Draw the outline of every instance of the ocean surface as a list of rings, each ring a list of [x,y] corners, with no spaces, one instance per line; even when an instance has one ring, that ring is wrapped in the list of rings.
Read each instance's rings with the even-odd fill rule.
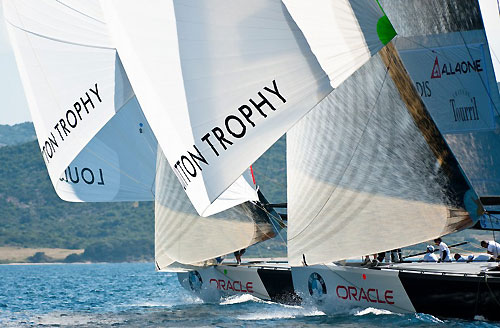
[[[124,263],[122,264],[66,264],[44,265],[0,265],[0,327],[206,327],[210,326],[223,327],[310,327],[327,326],[346,327],[419,327],[437,326],[444,327],[499,327],[496,323],[480,321],[444,320],[425,314],[416,314],[404,315],[373,309],[355,309],[333,315],[327,315],[312,307],[288,306],[259,300],[247,295],[223,299],[216,303],[204,303],[182,288],[179,283],[175,274],[155,272],[153,263]]]

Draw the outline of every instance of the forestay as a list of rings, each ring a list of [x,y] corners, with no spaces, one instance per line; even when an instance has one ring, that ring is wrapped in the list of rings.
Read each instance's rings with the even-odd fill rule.
[[[304,257],[309,265],[371,254],[418,243],[470,226],[472,222],[464,208],[464,199],[472,196],[457,164],[434,125],[392,46],[382,50],[309,113],[287,133],[288,179],[288,259],[292,266],[300,266]]]
[[[140,2],[129,0],[102,0],[103,7],[120,55],[142,108],[169,162],[197,211],[204,216],[209,205],[240,176],[242,172],[308,111],[331,91],[330,78],[337,84],[369,57],[365,55],[353,59],[349,56],[335,55],[333,60],[346,70],[329,77],[320,66],[306,39],[282,2],[278,0],[238,0],[154,1]],[[376,22],[384,14],[367,5],[367,13],[360,16],[346,9],[342,22],[328,25],[337,30],[322,31],[322,35],[347,35],[361,42],[365,37],[365,29],[357,28],[354,22],[369,18],[369,22]],[[322,11],[308,11],[309,21],[313,15],[320,15]],[[369,27],[371,36],[378,27],[374,25]],[[377,50],[365,46],[366,54]]]
[[[500,205],[500,137],[500,99],[492,62],[492,58],[483,25],[480,8],[477,0],[446,2],[436,0],[423,2],[414,0],[403,3],[388,1],[385,9],[400,34],[396,44],[405,65],[422,99],[474,189],[480,197],[483,205]],[[419,17],[415,20],[404,20],[405,16]]]
[[[257,205],[258,196],[248,171],[243,175],[220,196],[206,211],[213,212],[220,212],[209,217],[203,217],[199,216],[185,193],[181,185],[177,183],[175,175],[160,149],[158,153],[155,211],[155,258],[158,270],[177,271],[188,265],[198,266],[205,265],[207,261],[216,257],[228,254],[275,236],[275,231],[262,205]]]
[[[143,115],[115,49],[110,40],[98,1],[41,1],[7,0],[3,4],[7,26],[36,131],[42,155],[47,166],[51,180],[58,194],[62,199],[73,201],[151,200],[154,180],[157,142]]]

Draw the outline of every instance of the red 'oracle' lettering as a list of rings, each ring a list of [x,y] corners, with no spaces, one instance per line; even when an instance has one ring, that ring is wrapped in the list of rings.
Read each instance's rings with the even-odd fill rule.
[[[246,282],[246,284],[244,284],[240,281],[235,281],[220,279],[218,280],[213,278],[209,280],[209,282],[210,286],[213,282],[214,283],[217,289],[226,291],[231,290],[235,292],[249,293],[253,293],[253,282]]]
[[[365,291],[365,288],[360,288],[353,286],[348,286],[338,285],[336,288],[336,294],[339,299],[348,300],[346,299],[353,300],[359,302],[363,301],[367,302],[387,304],[395,304],[393,294],[393,290],[386,290],[380,291],[380,295],[378,289],[374,288],[370,288]]]

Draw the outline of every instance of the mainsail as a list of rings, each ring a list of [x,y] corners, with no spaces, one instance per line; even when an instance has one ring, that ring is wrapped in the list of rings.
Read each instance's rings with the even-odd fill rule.
[[[117,53],[109,38],[98,1],[42,1],[7,0],[3,2],[6,23],[37,134],[39,145],[55,190],[62,199],[72,201],[100,201],[151,200],[153,195],[152,188],[154,183],[157,142],[138,104]]]
[[[241,175],[243,171],[305,114],[332,90],[330,79],[335,87],[383,45],[377,35],[378,22],[384,15],[376,5],[360,6],[360,1],[342,1],[343,12],[342,21],[332,15],[333,11],[312,10],[303,13],[297,12],[290,14],[281,0],[262,0],[148,1],[144,3],[131,0],[101,0],[102,5],[120,56],[142,108],[169,162],[198,212],[204,216],[210,204]],[[354,46],[361,47],[354,58],[349,53],[333,54],[331,59],[345,71],[330,77],[319,64],[318,59],[325,56],[314,52],[322,46],[316,42],[312,50],[301,30],[301,19],[309,20],[327,15],[322,21],[335,20],[327,26],[334,28],[322,32],[330,50],[335,47],[335,39],[327,35],[341,35],[345,37],[339,40],[339,49],[346,49],[346,39],[351,38],[355,40]],[[286,1],[285,5],[295,5],[293,1]]]
[[[287,134],[288,176],[288,252],[290,265],[300,266],[304,255],[308,264],[323,263],[387,250],[413,244],[467,227],[473,223],[464,208],[464,198],[473,197],[465,180],[461,174],[456,162],[439,135],[400,61],[397,61],[397,54],[392,46],[374,57],[313,110]]]
[[[322,263],[389,250],[417,243],[469,227],[483,214],[483,207],[477,196],[496,195],[498,186],[497,180],[498,118],[498,93],[477,1],[436,1],[381,2],[399,34],[394,43],[401,54],[391,45],[374,57],[312,111],[288,133],[288,209],[289,225],[288,236],[289,260],[292,265],[301,265],[304,256],[308,264]]]

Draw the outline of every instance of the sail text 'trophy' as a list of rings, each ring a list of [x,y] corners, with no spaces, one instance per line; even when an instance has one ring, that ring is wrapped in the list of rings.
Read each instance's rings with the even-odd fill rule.
[[[267,118],[270,114],[277,109],[277,105],[281,103],[287,103],[285,98],[280,92],[276,80],[272,80],[272,86],[264,86],[262,91],[257,92],[257,96],[249,99],[248,102],[239,106],[237,110],[224,118],[223,123],[214,127],[200,138],[201,143],[209,146],[213,153],[217,157],[235,143],[239,139],[244,138],[247,133],[249,128],[255,128],[258,117]],[[209,165],[209,162],[196,145],[193,145],[193,151],[187,151],[174,164],[174,172],[185,189],[193,177],[194,178],[198,175],[198,170],[202,170],[201,162],[205,165]]]
[[[86,91],[84,96],[80,97],[65,113],[63,117],[58,120],[54,127],[55,131],[50,133],[42,148],[43,159],[48,163],[53,157],[56,151],[59,146],[59,142],[64,141],[67,136],[72,132],[70,131],[77,127],[79,121],[82,121],[86,115],[91,113],[90,110],[95,108],[95,103],[101,103],[102,100],[99,94],[97,83],[95,83],[94,88],[89,88],[90,93]]]

